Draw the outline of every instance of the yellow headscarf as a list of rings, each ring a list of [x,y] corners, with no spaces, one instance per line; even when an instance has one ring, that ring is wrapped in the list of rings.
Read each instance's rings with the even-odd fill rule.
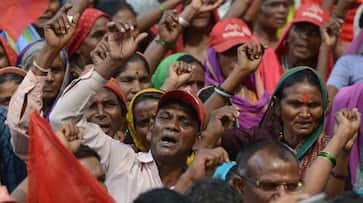
[[[146,147],[143,145],[140,139],[136,133],[133,110],[135,105],[135,101],[136,101],[138,97],[146,93],[153,93],[164,94],[164,92],[158,89],[152,88],[148,88],[140,91],[136,94],[134,96],[130,102],[128,106],[128,111],[126,117],[128,125],[128,130],[133,140],[135,145],[140,151],[145,152],[147,151]]]

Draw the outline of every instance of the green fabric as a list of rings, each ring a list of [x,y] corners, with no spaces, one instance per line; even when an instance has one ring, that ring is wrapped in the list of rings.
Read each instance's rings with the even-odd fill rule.
[[[178,53],[169,56],[162,61],[158,66],[151,79],[152,85],[155,88],[160,89],[163,84],[168,77],[169,66],[176,61],[181,57],[187,54],[185,53]]]
[[[296,155],[297,159],[301,159],[305,154],[314,144],[317,141],[323,130],[324,123],[325,117],[325,112],[327,108],[328,102],[327,92],[326,87],[324,82],[312,68],[305,66],[300,66],[287,70],[280,79],[273,94],[273,96],[275,96],[277,92],[281,87],[284,81],[291,76],[301,71],[306,70],[310,70],[319,78],[320,86],[320,90],[322,94],[322,98],[323,106],[324,113],[319,125],[309,136],[305,138],[304,142],[297,150],[297,151]]]

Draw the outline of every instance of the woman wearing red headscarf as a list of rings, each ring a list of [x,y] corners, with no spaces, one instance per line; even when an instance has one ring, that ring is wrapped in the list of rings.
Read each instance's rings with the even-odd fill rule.
[[[339,32],[341,26],[341,22],[337,20],[333,20],[329,22],[329,14],[318,5],[314,4],[307,4],[301,6],[296,12],[293,20],[291,24],[287,26],[274,50],[266,50],[259,68],[264,84],[266,90],[270,93],[274,92],[275,87],[283,72],[297,66],[308,66],[316,69],[322,78],[327,78],[332,68],[333,62],[333,49],[337,41]]]
[[[95,49],[97,44],[103,37],[107,31],[107,23],[110,22],[110,17],[106,14],[99,10],[92,8],[87,8],[82,14],[78,23],[76,32],[73,36],[67,47],[69,56],[71,61],[71,67],[73,76],[78,77],[82,73],[85,66],[92,63],[90,54],[93,49]]]

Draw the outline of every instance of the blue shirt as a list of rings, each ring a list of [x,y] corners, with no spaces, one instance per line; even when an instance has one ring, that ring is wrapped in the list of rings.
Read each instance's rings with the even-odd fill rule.
[[[363,55],[346,55],[339,58],[339,59],[336,63],[330,76],[327,83],[329,85],[334,86],[338,89],[358,83],[363,82]]]
[[[6,185],[9,192],[13,191],[17,186],[27,175],[26,166],[24,162],[16,156],[13,150],[10,140],[10,132],[8,127],[5,123],[7,112],[8,111],[0,106],[0,182],[5,185]]]

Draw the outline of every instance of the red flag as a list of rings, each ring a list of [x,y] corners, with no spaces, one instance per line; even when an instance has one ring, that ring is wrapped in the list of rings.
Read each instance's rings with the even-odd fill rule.
[[[17,40],[25,28],[31,23],[35,21],[42,15],[44,11],[48,8],[49,0],[2,0],[0,4],[1,15],[0,20],[0,29],[8,33],[12,39]]]
[[[90,175],[80,164],[73,154],[64,147],[53,132],[48,123],[35,112],[30,115],[29,136],[29,152],[28,175],[29,182],[28,203],[44,203],[48,202],[57,203],[73,202],[82,203],[114,203],[114,201],[100,185],[95,178]]]

